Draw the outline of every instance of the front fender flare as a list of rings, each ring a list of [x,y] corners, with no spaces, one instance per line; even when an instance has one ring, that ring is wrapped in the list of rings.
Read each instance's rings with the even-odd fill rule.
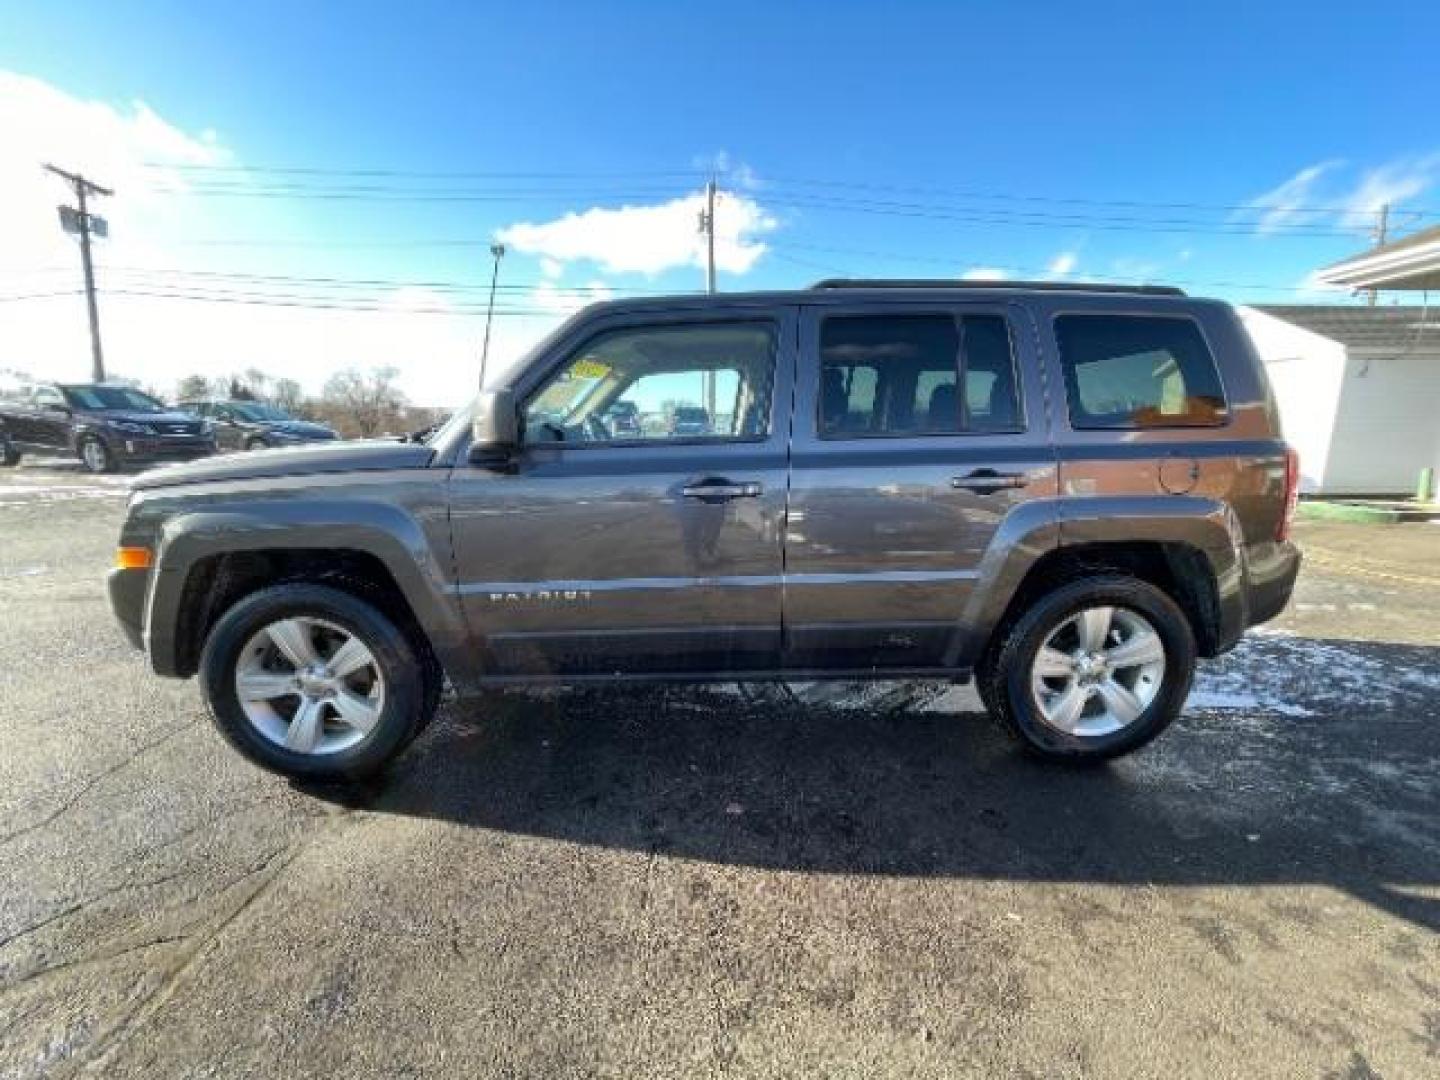
[[[448,549],[437,553],[420,522],[401,506],[377,501],[307,499],[302,500],[260,500],[233,506],[210,506],[173,517],[163,524],[156,549],[156,568],[147,597],[144,623],[146,648],[154,671],[163,675],[184,675],[178,638],[183,592],[191,571],[201,560],[219,555],[282,549],[351,550],[374,556],[386,567],[452,678],[461,678],[466,666],[468,638],[450,582]]]

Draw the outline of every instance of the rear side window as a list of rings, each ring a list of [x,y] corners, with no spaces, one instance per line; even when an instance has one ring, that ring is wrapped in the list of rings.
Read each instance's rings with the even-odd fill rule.
[[[1189,318],[1141,316],[1072,314],[1057,317],[1055,324],[1072,426],[1077,428],[1120,429],[1215,425],[1224,422],[1227,410],[1215,362],[1196,323]]]
[[[1009,329],[1002,315],[881,314],[829,317],[822,322],[819,418],[820,435],[829,438],[1015,431],[1022,427]]]

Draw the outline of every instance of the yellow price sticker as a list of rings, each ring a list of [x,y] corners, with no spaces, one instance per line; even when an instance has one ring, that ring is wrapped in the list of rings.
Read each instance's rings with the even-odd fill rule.
[[[583,359],[576,362],[571,369],[571,375],[576,378],[591,379],[601,379],[609,375],[612,369],[608,365],[592,359]]]

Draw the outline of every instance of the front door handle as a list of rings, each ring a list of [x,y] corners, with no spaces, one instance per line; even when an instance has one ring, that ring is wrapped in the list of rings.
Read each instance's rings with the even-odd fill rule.
[[[681,493],[683,497],[713,504],[723,503],[738,498],[757,498],[763,493],[763,485],[758,481],[734,482],[724,479],[712,479],[702,481],[683,487]]]
[[[951,484],[952,488],[983,493],[989,493],[1001,490],[1023,488],[1028,482],[1027,475],[1020,473],[1000,473],[992,469],[977,469],[966,475],[952,477]]]

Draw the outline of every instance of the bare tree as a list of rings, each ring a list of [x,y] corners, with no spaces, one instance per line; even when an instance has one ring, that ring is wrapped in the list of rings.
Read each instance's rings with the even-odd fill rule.
[[[301,385],[295,380],[281,377],[274,380],[270,386],[270,401],[291,415],[303,415],[306,411],[306,402]]]
[[[398,430],[404,426],[404,410],[407,404],[407,396],[394,384],[398,371],[392,367],[378,367],[364,374],[353,368],[338,372],[326,382],[320,401],[320,416],[343,434],[367,437]]]
[[[209,398],[211,386],[209,381],[204,375],[192,374],[184,377],[178,381],[175,392],[177,401],[197,401]]]

